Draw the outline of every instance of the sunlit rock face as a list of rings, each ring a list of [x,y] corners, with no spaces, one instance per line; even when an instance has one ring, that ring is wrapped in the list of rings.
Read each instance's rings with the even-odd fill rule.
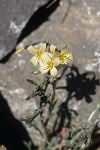
[[[13,0],[5,1],[7,0],[1,0],[0,3],[0,61],[10,52],[12,51],[16,44],[18,38],[21,32],[28,20],[34,12],[40,5],[45,4],[43,3],[47,0],[40,0],[42,1],[36,0],[29,0],[31,1],[23,0],[19,1],[15,0],[11,1]]]

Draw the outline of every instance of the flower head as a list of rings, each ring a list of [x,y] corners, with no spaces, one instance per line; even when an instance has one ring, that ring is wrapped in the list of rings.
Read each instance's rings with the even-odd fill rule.
[[[39,72],[43,74],[49,72],[50,72],[50,73],[53,77],[57,77],[59,72],[58,68],[59,70],[64,64],[68,64],[73,58],[72,54],[68,52],[68,48],[66,47],[61,50],[58,50],[55,45],[51,44],[51,45],[48,43],[41,42],[39,43],[34,45],[26,46],[26,48],[22,48],[17,51],[16,54],[18,54],[19,53],[25,49],[27,49],[29,53],[30,53],[34,56],[31,59],[31,61],[34,66],[38,65],[39,70],[35,72]]]
[[[69,62],[69,61],[73,60],[73,58],[72,54],[68,52],[68,48],[66,47],[62,49],[59,55],[59,57],[61,64],[68,64]]]
[[[28,47],[28,51],[33,55],[34,55],[31,60],[31,61],[34,66],[38,64],[38,62],[39,64],[41,60],[42,62],[42,56],[46,51],[46,43],[42,43],[42,42],[37,46],[39,47],[36,47],[32,46],[32,45]]]
[[[48,72],[49,70],[50,72],[50,74],[54,77],[56,77],[58,74],[57,68],[56,68],[59,64],[60,62],[58,58],[54,58],[53,55],[51,58],[51,55],[47,54],[45,55],[44,53],[44,57],[43,55],[44,59],[43,63],[40,63],[40,72],[43,74]]]

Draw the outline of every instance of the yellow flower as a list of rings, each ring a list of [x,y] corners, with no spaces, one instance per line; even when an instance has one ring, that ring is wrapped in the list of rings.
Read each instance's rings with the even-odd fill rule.
[[[54,77],[55,77],[59,74],[58,73],[56,66],[58,66],[60,63],[59,58],[56,57],[55,59],[52,55],[49,55],[49,52],[48,54],[44,54],[43,56],[44,60],[43,63],[40,63],[40,72],[43,74],[48,72],[49,70],[50,72],[50,74]],[[52,56],[52,57],[51,58],[51,56]]]
[[[49,52],[52,54],[54,54],[56,49],[56,46],[52,44],[51,44],[49,48]]]
[[[42,55],[45,53],[46,49],[46,43],[42,43],[42,42],[39,44],[35,46],[39,46],[38,47],[30,46],[28,47],[28,51],[32,54],[34,55],[31,60],[31,61],[34,66],[38,64],[38,62],[39,64],[41,60],[42,62]]]
[[[69,63],[69,61],[73,59],[73,58],[72,54],[68,52],[68,48],[67,47],[63,48],[60,52],[56,47],[56,46],[52,44],[50,46],[49,43],[47,47],[46,48],[46,43],[44,43],[40,42],[39,44],[32,46],[31,44],[29,47],[29,45],[24,48],[19,49],[16,53],[17,54],[26,49],[34,56],[31,59],[31,61],[34,66],[38,65],[39,66],[39,70],[37,71],[39,71],[43,74],[49,72],[50,72],[50,73],[53,77],[57,77],[58,73],[58,70],[56,69],[60,69],[62,66],[63,65]]]
[[[49,48],[49,51],[47,51],[51,54],[52,54],[53,57],[58,57],[59,56],[59,52],[57,50],[56,46],[52,44],[51,44]]]
[[[68,48],[66,47],[63,49],[62,49],[59,55],[59,57],[61,64],[68,64],[69,62],[69,61],[73,60],[73,58],[72,54],[68,52]]]

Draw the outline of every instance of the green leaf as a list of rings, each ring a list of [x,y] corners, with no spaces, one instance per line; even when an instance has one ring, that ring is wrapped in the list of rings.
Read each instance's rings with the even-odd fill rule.
[[[38,86],[36,82],[30,79],[27,79],[27,83],[28,82],[34,85],[34,86]]]
[[[38,70],[31,72],[35,75],[41,74],[42,73]]]

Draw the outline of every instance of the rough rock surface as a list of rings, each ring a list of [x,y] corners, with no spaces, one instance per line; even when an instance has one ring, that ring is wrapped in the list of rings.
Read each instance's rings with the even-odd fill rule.
[[[11,1],[1,0],[0,3],[0,35],[0,60],[2,60],[8,53],[12,51],[15,46],[17,39],[21,32],[27,22],[29,18],[39,6],[45,2],[47,1],[45,0],[40,1],[34,0],[30,0],[30,2],[22,0],[20,1],[15,0]]]
[[[75,116],[73,113],[73,119],[77,122],[83,121],[88,118],[89,115],[92,111],[96,105],[96,104],[100,102],[100,86],[99,82],[100,68],[100,6],[100,0],[72,0],[69,11],[68,11],[67,15],[64,20],[64,16],[69,5],[68,1],[62,0],[59,7],[53,12],[48,21],[44,22],[38,29],[33,32],[18,45],[18,48],[32,41],[46,40],[56,44],[60,49],[63,45],[67,44],[70,49],[74,54],[74,62],[75,68],[71,71],[75,78],[74,83],[72,79],[71,84],[78,89],[77,93],[75,88],[73,92],[75,95],[69,103],[69,107],[73,109],[78,112],[79,116]],[[39,81],[42,78],[39,76],[32,76],[31,72],[33,68],[29,61],[30,56],[27,56],[27,52],[23,52],[17,56],[14,53],[6,64],[0,64],[0,90],[7,101],[11,110],[13,114],[19,121],[27,115],[29,114],[37,107],[35,99],[29,101],[25,101],[26,97],[31,94],[32,86],[27,83],[26,80],[28,78]],[[9,9],[12,10],[15,15],[7,22],[6,18],[3,25],[7,31],[0,31],[1,36],[0,40],[1,44],[0,53],[2,52],[2,49],[6,47],[7,51],[13,48],[12,42],[14,44],[19,35],[19,34],[15,28],[10,28],[11,24],[15,23],[19,26],[21,26],[33,12],[33,8],[35,1],[30,2],[28,0],[27,2],[26,8],[23,1],[19,1],[24,4],[17,5],[17,1],[14,0],[13,2],[11,1],[12,5],[4,6],[7,10],[5,13],[2,7],[2,18],[4,18],[3,15],[6,16],[7,12],[12,13]],[[65,101],[67,95],[69,91],[65,89],[58,89],[57,92],[60,101]],[[39,136],[33,135],[33,130],[29,128],[24,124],[32,139],[38,141]],[[58,83],[58,87],[62,85],[66,87],[66,76]],[[24,12],[25,14],[27,9],[27,14],[28,15],[24,16]],[[22,15],[18,15],[21,10]],[[9,34],[12,34],[11,38],[9,38]],[[82,86],[84,81],[86,86]],[[92,74],[86,71],[92,71]],[[6,5],[6,4],[3,0],[3,4]],[[15,12],[15,7],[18,7]],[[69,89],[71,90],[70,84]],[[15,20],[19,20],[18,22]]]

